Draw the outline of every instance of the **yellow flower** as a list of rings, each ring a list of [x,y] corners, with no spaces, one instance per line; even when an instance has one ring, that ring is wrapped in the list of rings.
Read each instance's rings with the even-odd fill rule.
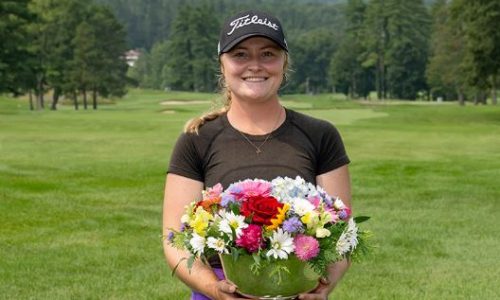
[[[274,230],[280,226],[283,222],[285,220],[286,214],[290,208],[290,205],[287,203],[286,202],[282,208],[278,208],[278,213],[275,217],[271,219],[271,223],[273,224],[266,226],[266,228],[269,232],[270,231]]]
[[[301,221],[305,224],[306,224],[307,228],[312,229],[317,227],[320,220],[319,221],[319,217],[320,217],[318,213],[314,211],[310,211],[312,212],[308,212],[301,217]]]
[[[195,213],[193,219],[190,221],[189,226],[194,229],[193,230],[194,232],[203,237],[206,236],[206,229],[208,228],[209,222],[209,221],[213,219],[213,216],[202,208],[203,207],[198,207]]]

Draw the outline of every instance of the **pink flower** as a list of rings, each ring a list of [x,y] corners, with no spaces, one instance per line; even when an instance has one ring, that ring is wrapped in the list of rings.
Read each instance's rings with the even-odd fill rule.
[[[240,247],[245,248],[249,253],[253,253],[258,251],[259,249],[264,247],[265,243],[262,237],[262,229],[260,226],[253,224],[249,224],[249,226],[243,229],[240,237],[236,241],[236,245]]]
[[[318,196],[312,196],[308,198],[309,202],[311,202],[311,204],[313,204],[315,208],[318,208],[321,202],[321,198]]]
[[[305,235],[300,234],[295,237],[294,240],[295,249],[295,253],[298,258],[303,261],[307,261],[317,256],[320,250],[319,246],[319,242],[313,237]]]
[[[245,199],[251,197],[258,197],[256,196],[266,197],[270,196],[272,189],[272,183],[260,180],[245,180],[238,184],[238,192],[233,193],[237,198],[241,199],[241,198]]]
[[[218,198],[222,192],[223,190],[223,186],[219,183],[214,186],[210,188],[209,188],[205,191],[204,198]]]
[[[339,220],[340,219],[338,213],[333,209],[326,209],[326,212],[329,213],[332,219],[331,223],[337,223]]]

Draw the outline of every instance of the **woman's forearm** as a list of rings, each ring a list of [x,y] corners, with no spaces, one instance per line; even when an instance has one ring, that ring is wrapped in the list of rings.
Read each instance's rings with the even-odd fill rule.
[[[351,261],[347,259],[344,259],[333,264],[328,267],[328,277],[327,279],[329,283],[328,284],[330,291],[331,292],[336,286],[343,276],[347,271],[351,265]]]
[[[172,271],[175,267],[175,275],[189,287],[194,290],[204,294],[214,299],[215,298],[214,294],[216,291],[216,285],[219,280],[211,268],[211,267],[197,260],[193,264],[191,270],[187,266],[187,259],[190,253],[171,247],[166,240],[164,243],[164,253],[168,264]]]

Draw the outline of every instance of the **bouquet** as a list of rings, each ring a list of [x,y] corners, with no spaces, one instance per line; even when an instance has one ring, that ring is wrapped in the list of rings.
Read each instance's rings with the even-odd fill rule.
[[[203,191],[201,201],[195,201],[188,205],[181,219],[182,225],[180,231],[170,230],[168,241],[178,248],[188,250],[191,255],[188,261],[189,269],[196,258],[208,263],[209,256],[220,255],[227,280],[233,281],[243,291],[242,285],[247,287],[247,294],[262,294],[260,299],[288,294],[292,297],[301,292],[313,289],[317,284],[318,277],[327,275],[327,265],[346,258],[355,258],[367,251],[366,233],[358,228],[357,224],[368,219],[368,217],[352,218],[350,209],[338,198],[329,196],[321,187],[312,185],[301,178],[278,177],[271,181],[256,179],[249,179],[233,183],[225,190],[218,184]],[[251,287],[259,282],[270,283],[272,291],[266,291],[261,286]],[[245,268],[257,278],[254,282],[245,271]],[[286,284],[291,282],[295,286],[290,290]],[[306,283],[306,287],[296,287],[302,283]],[[244,277],[239,280],[230,276],[231,272],[233,277]],[[264,275],[270,278],[264,279],[258,277]]]

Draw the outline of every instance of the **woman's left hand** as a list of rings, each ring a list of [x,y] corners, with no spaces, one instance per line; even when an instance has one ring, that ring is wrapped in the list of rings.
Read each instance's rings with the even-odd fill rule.
[[[298,298],[298,299],[305,300],[327,300],[328,296],[331,291],[330,282],[325,278],[321,278],[319,283],[317,287],[312,291],[308,293],[300,294]]]

